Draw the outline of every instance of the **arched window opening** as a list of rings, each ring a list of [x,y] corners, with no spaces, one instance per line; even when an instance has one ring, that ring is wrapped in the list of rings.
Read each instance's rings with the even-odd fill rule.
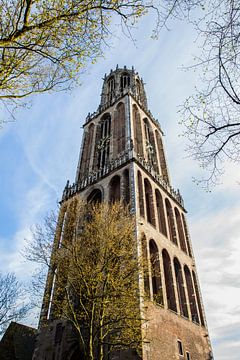
[[[134,103],[133,108],[133,118],[134,136],[134,147],[137,154],[139,156],[142,158],[143,158],[143,146],[142,131],[142,127],[141,122],[140,113],[136,105]]]
[[[107,83],[108,93],[108,101],[111,101],[113,99],[115,92],[115,79],[112,75],[112,77],[110,77]]]
[[[152,285],[153,297],[154,301],[155,301],[159,304],[163,305],[163,296],[162,287],[161,274],[160,267],[159,254],[157,246],[154,240],[150,240],[149,245],[150,254],[151,270]]]
[[[162,197],[159,190],[156,189],[155,191],[156,201],[157,210],[158,220],[159,231],[166,236],[167,236],[166,222],[165,217],[163,202]]]
[[[129,170],[127,169],[125,169],[123,173],[123,182],[124,198],[124,202],[125,204],[129,204],[130,202],[130,187],[129,174]]]
[[[197,299],[198,308],[201,322],[201,325],[205,326],[204,318],[203,313],[201,302],[199,289],[197,279],[195,274],[193,270],[192,274],[194,283],[195,291]]]
[[[185,276],[187,287],[188,299],[190,306],[191,313],[191,317],[192,321],[198,323],[199,325],[199,319],[197,310],[196,297],[194,291],[194,289],[191,274],[189,269],[185,264],[184,269]]]
[[[160,165],[161,170],[161,174],[166,183],[169,183],[169,179],[167,167],[166,160],[163,147],[163,143],[159,133],[156,129],[155,131],[155,134],[157,142],[158,153]]]
[[[181,249],[186,253],[187,253],[187,251],[185,239],[182,223],[181,217],[179,212],[177,208],[174,209],[175,213],[175,216],[177,225],[178,235],[179,240]]]
[[[81,159],[80,170],[80,178],[86,177],[89,171],[91,155],[91,151],[93,146],[94,126],[94,124],[91,124],[85,131],[84,139],[83,148]]]
[[[114,111],[113,136],[113,158],[116,158],[119,154],[125,150],[126,137],[125,134],[126,125],[125,114],[125,107],[124,105],[121,101],[117,106],[115,112]]]
[[[177,312],[176,301],[174,289],[174,284],[173,280],[172,271],[171,261],[167,251],[165,249],[162,251],[163,263],[164,271],[165,283],[167,298],[167,300],[168,308],[176,312]]]
[[[172,207],[168,199],[165,200],[165,201],[167,216],[168,229],[169,231],[170,240],[177,245],[176,231],[174,221],[173,212]]]
[[[111,180],[109,186],[109,199],[111,203],[118,201],[120,201],[121,196],[120,191],[120,176],[116,175]]]
[[[189,318],[188,310],[184,284],[183,279],[182,273],[182,269],[180,264],[176,257],[175,259],[174,257],[174,266],[175,274],[177,289],[179,304],[180,311],[181,315],[185,316],[185,317]]]
[[[144,180],[145,194],[146,209],[147,217],[147,221],[153,225],[154,226],[155,226],[155,222],[154,207],[153,200],[152,187],[149,181],[145,178]]]
[[[95,150],[98,155],[97,156],[97,169],[102,169],[108,162],[109,164],[110,145],[111,125],[111,117],[109,113],[105,113],[107,114],[104,114],[100,121],[98,129],[96,136],[96,143]]]
[[[182,220],[184,228],[186,242],[187,244],[187,248],[189,256],[192,257],[192,253],[191,249],[190,240],[189,236],[186,222],[184,214],[182,214]]]
[[[102,193],[100,189],[94,189],[89,195],[87,198],[87,203],[93,204],[100,203],[101,203],[103,199],[102,198]]]
[[[137,78],[136,81],[136,97],[139,101],[141,94],[141,87],[140,82]]]
[[[143,190],[142,176],[139,170],[138,172],[138,200],[140,212],[140,216],[145,217],[144,203]]]
[[[155,142],[154,135],[153,131],[148,119],[146,118],[142,121],[144,121],[145,137],[146,143],[146,148],[148,161],[149,163],[158,174],[159,172],[157,160],[156,153],[156,147]]]
[[[147,246],[147,242],[145,234],[143,234],[141,239],[142,251],[143,264],[144,280],[144,288],[145,294],[148,298],[150,294],[149,274],[148,261]]]
[[[130,85],[130,77],[128,73],[123,73],[120,79],[120,88],[122,92],[124,89],[129,87]]]

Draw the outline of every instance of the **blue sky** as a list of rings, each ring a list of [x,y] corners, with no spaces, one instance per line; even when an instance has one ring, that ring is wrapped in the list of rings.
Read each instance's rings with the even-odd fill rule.
[[[104,59],[100,59],[95,65],[90,65],[81,78],[81,85],[69,93],[58,93],[36,96],[28,108],[17,110],[16,121],[5,125],[0,131],[0,271],[14,271],[20,280],[28,281],[33,270],[32,266],[25,263],[19,252],[24,247],[25,239],[31,236],[30,227],[42,220],[47,211],[56,208],[67,180],[74,181],[81,141],[82,127],[87,113],[95,111],[99,104],[103,75],[117,66],[134,66],[144,80],[150,110],[159,121],[165,134],[165,144],[171,179],[174,187],[179,188],[184,198],[188,214],[188,219],[204,302],[215,359],[220,360],[238,360],[240,351],[240,308],[239,304],[240,292],[239,269],[240,235],[240,216],[239,187],[240,171],[234,164],[226,164],[226,171],[222,179],[222,184],[210,193],[206,193],[192,182],[192,177],[202,175],[197,163],[186,157],[185,148],[185,139],[179,135],[183,130],[179,124],[178,107],[187,96],[191,95],[195,85],[199,82],[197,73],[181,71],[181,66],[191,64],[193,55],[199,51],[198,44],[194,41],[196,36],[190,26],[181,22],[172,24],[171,31],[163,31],[157,40],[150,39],[153,22],[152,17],[146,17],[133,32],[136,43],[121,34],[120,28],[112,28],[116,35],[111,47],[106,49]]]

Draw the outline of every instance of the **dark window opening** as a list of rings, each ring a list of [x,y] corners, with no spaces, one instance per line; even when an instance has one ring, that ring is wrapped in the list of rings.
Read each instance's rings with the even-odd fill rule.
[[[182,270],[181,266],[177,258],[174,258],[174,266],[175,274],[177,289],[178,298],[179,302],[180,314],[188,318],[189,317],[188,312],[186,297],[183,279]]]
[[[179,340],[177,340],[178,348],[179,355],[183,356],[183,349],[182,342]]]
[[[138,172],[138,197],[140,213],[140,216],[145,217],[144,204],[143,191],[142,176],[139,170]]]
[[[55,336],[54,340],[55,344],[60,343],[62,339],[63,331],[64,328],[61,323],[58,323],[56,327]]]
[[[102,169],[109,161],[110,147],[111,124],[111,118],[110,114],[106,113],[108,114],[103,115],[100,125],[100,133],[98,134],[97,145],[96,149],[98,153],[98,157],[97,166],[98,169]]]
[[[167,236],[167,234],[166,223],[164,210],[162,197],[158,189],[155,190],[156,201],[157,209],[157,213],[158,221],[159,231],[166,236]]]
[[[191,360],[190,355],[190,353],[188,352],[186,352],[186,360]]]
[[[164,249],[162,252],[163,262],[164,271],[165,283],[167,299],[167,302],[168,308],[176,312],[177,311],[175,294],[174,287],[174,285],[172,273],[172,269],[171,262],[168,252]]]
[[[155,225],[155,220],[154,207],[153,200],[152,187],[148,179],[144,179],[145,193],[146,209],[147,217],[147,221],[153,225],[154,227]]]
[[[111,179],[109,187],[110,191],[109,196],[109,201],[112,203],[118,201],[120,201],[121,194],[120,193],[120,176],[116,175]]]
[[[123,90],[124,89],[130,86],[130,77],[126,72],[126,74],[124,73],[121,77],[120,82],[120,87],[122,92]]]
[[[159,304],[163,305],[163,300],[162,285],[160,267],[159,254],[157,246],[154,240],[150,240],[149,245],[150,253],[151,271],[152,283],[153,299]]]

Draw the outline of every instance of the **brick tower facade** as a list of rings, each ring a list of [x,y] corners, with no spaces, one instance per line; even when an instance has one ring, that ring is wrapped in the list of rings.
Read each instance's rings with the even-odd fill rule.
[[[80,197],[88,202],[97,201],[123,201],[130,206],[136,217],[136,245],[147,260],[148,268],[143,278],[139,280],[140,299],[144,292],[149,294],[148,300],[140,301],[140,311],[144,310],[147,320],[142,330],[146,340],[142,350],[142,360],[168,360],[172,359],[189,360],[212,360],[211,347],[200,292],[191,242],[186,221],[184,204],[180,193],[172,188],[169,175],[162,138],[163,134],[160,126],[149,111],[143,81],[134,69],[129,70],[125,67],[121,69],[117,68],[104,78],[100,104],[96,112],[87,116],[84,126],[84,133],[75,182],[72,186],[67,182],[62,197],[58,232],[55,237],[55,245],[59,246],[64,228],[64,216],[72,200]],[[70,330],[59,320],[54,320],[51,315],[51,307],[55,281],[54,276],[48,275],[40,321],[41,329],[34,359],[74,359],[80,358],[68,351],[71,341]],[[41,327],[47,321],[48,327]]]

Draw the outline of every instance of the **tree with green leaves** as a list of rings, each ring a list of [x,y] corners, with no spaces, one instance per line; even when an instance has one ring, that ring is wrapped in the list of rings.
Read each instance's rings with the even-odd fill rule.
[[[49,318],[54,319],[63,318],[71,322],[78,335],[78,341],[81,354],[84,359],[95,359],[102,360],[106,354],[126,350],[138,351],[143,343],[141,328],[143,321],[143,316],[140,312],[139,300],[139,277],[143,269],[143,264],[138,253],[134,230],[134,220],[128,209],[119,203],[111,204],[96,204],[90,207],[73,201],[65,213],[64,229],[52,232],[52,220],[46,222],[50,227],[38,227],[34,234],[34,241],[30,243],[26,252],[26,257],[30,260],[41,262],[48,264],[48,278],[44,300],[51,308]],[[53,251],[50,259],[46,252],[49,243],[53,244]],[[52,296],[48,286],[52,287],[54,277],[55,288]],[[62,230],[64,235],[59,235]]]

